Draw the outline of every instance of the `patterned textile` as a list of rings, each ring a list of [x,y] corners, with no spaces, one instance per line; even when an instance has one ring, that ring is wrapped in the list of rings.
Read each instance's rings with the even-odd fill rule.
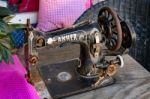
[[[20,48],[24,46],[23,45],[25,42],[25,31],[21,29],[19,29],[11,33],[14,44],[16,48]]]
[[[22,65],[18,57],[16,56],[18,55],[13,55],[14,63],[15,64],[9,64],[3,63],[5,62],[0,63],[0,76],[1,74],[0,79],[0,99],[39,99],[39,96],[38,96],[36,91],[34,87],[28,83],[26,79],[25,78],[26,71],[24,67]]]
[[[56,29],[70,27],[75,21],[86,9],[90,8],[92,4],[92,0],[40,0],[39,4],[39,8],[38,23],[37,29],[41,31],[48,31]]]

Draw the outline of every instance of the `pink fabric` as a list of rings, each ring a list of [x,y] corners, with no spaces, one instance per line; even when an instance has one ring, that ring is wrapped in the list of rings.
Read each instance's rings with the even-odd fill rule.
[[[20,61],[16,55],[13,55],[14,63],[15,64],[9,64],[9,65],[5,63],[4,62],[0,63],[0,99],[40,99],[34,87],[27,82],[25,78],[26,71],[25,69],[20,62]]]
[[[48,31],[60,28],[70,27],[76,20],[86,9],[90,8],[92,4],[92,0],[40,0],[38,20],[38,24],[37,29],[41,31]]]
[[[86,9],[89,9],[92,5],[92,0],[87,0],[86,5]]]

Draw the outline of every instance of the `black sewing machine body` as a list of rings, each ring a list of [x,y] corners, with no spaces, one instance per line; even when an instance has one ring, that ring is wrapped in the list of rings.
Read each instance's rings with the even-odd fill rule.
[[[119,67],[123,67],[124,63],[121,55],[127,52],[128,50],[133,44],[135,40],[135,35],[134,30],[131,25],[127,22],[121,20],[118,16],[110,7],[105,7],[100,10],[98,17],[98,22],[94,22],[90,20],[77,24],[76,24],[69,28],[57,30],[45,33],[32,29],[29,23],[27,28],[28,34],[28,38],[27,42],[28,46],[28,54],[26,59],[29,65],[33,65],[37,64],[38,60],[38,54],[37,50],[43,49],[45,46],[49,46],[53,48],[62,46],[65,47],[66,43],[76,44],[80,44],[80,55],[78,59],[72,60],[66,62],[44,66],[44,68],[40,68],[41,75],[44,80],[49,91],[54,98],[59,98],[70,95],[75,94],[89,90],[112,84],[114,81],[113,77],[117,72]],[[112,56],[117,57],[109,60],[105,58],[107,56]],[[29,66],[28,71],[29,69],[29,75],[32,71]]]

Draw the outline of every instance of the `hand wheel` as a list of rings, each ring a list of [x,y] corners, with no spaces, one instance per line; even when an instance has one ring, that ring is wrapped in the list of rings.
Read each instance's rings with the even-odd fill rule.
[[[132,25],[129,21],[123,21],[121,22],[122,32],[122,36],[123,34],[122,39],[123,39],[122,42],[122,47],[125,48],[130,48],[134,46],[135,46],[136,40],[136,34]]]
[[[115,11],[112,10],[112,9],[108,7],[106,7],[102,8],[99,12],[98,17],[98,23],[101,31],[105,38],[106,44],[106,48],[107,46],[108,50],[112,51],[116,51],[121,47],[122,41],[122,31],[119,18],[118,17],[118,16]]]

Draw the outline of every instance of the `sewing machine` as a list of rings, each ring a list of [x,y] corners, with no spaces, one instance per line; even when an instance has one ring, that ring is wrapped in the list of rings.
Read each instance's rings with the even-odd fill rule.
[[[108,7],[104,7],[99,11],[98,18],[97,22],[90,20],[76,24],[71,27],[67,28],[44,33],[40,31],[35,30],[30,23],[28,19],[27,24],[27,35],[26,42],[27,40],[25,54],[26,58],[27,68],[30,80],[32,83],[32,66],[37,66],[39,59],[39,55],[37,50],[43,49],[47,46],[50,46],[52,48],[70,46],[68,45],[79,44],[80,46],[80,55],[78,59],[70,60],[61,64],[59,64],[44,66],[51,69],[51,72],[48,72],[48,74],[40,73],[44,75],[49,75],[49,79],[47,79],[43,76],[44,81],[48,80],[52,83],[46,84],[46,86],[49,92],[52,93],[53,98],[59,98],[86,91],[98,88],[109,85],[115,82],[113,78],[117,71],[124,66],[124,62],[122,56],[123,54],[127,53],[129,49],[135,42],[135,34],[134,30],[132,26],[129,22],[124,21],[117,15],[115,11]],[[106,59],[109,56],[113,56],[113,58]],[[63,89],[59,90],[58,86],[61,86]],[[68,66],[65,64],[70,64],[73,66]],[[57,70],[55,70],[56,68],[57,66]],[[69,87],[74,86],[76,87]]]

